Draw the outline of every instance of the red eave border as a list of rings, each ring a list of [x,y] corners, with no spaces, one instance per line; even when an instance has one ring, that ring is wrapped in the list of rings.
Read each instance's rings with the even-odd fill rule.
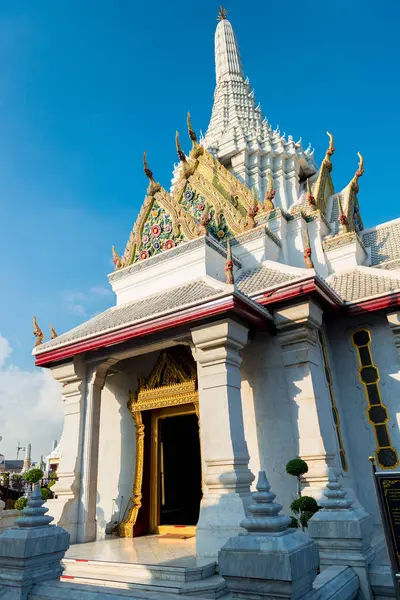
[[[106,347],[113,346],[128,340],[149,335],[170,329],[196,321],[226,313],[233,313],[243,318],[259,328],[266,329],[273,327],[273,323],[257,309],[240,297],[234,294],[210,302],[206,304],[189,308],[180,312],[153,319],[152,321],[129,326],[119,330],[107,333],[85,340],[80,341],[36,355],[35,360],[35,366],[48,366],[52,363],[61,361],[76,355]]]
[[[367,312],[374,312],[376,311],[390,308],[394,310],[400,308],[400,292],[396,292],[390,293],[377,297],[369,299],[363,300],[350,304],[346,305],[346,312],[351,315],[360,314]]]
[[[333,310],[338,310],[344,307],[344,303],[335,294],[324,282],[314,276],[299,282],[295,282],[284,287],[267,292],[257,297],[257,302],[264,306],[281,304],[293,299],[311,295],[317,296],[319,300],[326,304]]]

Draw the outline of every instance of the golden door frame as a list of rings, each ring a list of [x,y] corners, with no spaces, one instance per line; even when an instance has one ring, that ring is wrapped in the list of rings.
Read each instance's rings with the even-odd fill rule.
[[[129,395],[128,407],[132,414],[136,428],[136,462],[133,489],[128,510],[118,528],[120,537],[133,537],[133,531],[142,502],[142,491],[144,460],[144,442],[145,430],[142,419],[142,412],[146,410],[163,409],[181,406],[183,411],[178,414],[196,413],[199,419],[197,381],[195,369],[193,369],[189,376],[187,372],[167,351],[163,351],[160,356],[146,384],[143,379],[139,379],[139,386],[137,392]],[[150,525],[151,529],[156,528],[157,508],[154,500],[155,496],[152,492],[151,497]],[[157,478],[158,470],[153,472],[153,464],[151,464],[152,476]],[[154,454],[153,443],[151,443],[152,454]],[[168,382],[178,380],[178,383],[168,383]],[[188,405],[185,409],[182,405]]]

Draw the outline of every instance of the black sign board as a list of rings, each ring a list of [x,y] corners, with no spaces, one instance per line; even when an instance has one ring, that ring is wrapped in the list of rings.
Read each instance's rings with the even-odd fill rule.
[[[382,521],[389,556],[393,573],[396,597],[400,600],[400,472],[377,472],[373,462],[370,458],[373,467],[374,479]]]

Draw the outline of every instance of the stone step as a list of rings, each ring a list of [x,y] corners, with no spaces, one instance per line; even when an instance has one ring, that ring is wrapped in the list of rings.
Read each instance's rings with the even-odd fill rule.
[[[209,599],[216,600],[226,594],[228,590],[225,581],[221,576],[215,575],[206,579],[184,582],[163,580],[161,579],[141,579],[137,577],[129,577],[126,575],[109,574],[103,573],[100,579],[99,574],[93,573],[89,573],[76,576],[62,575],[61,582],[91,585],[106,588],[116,588],[126,590],[140,590],[150,592],[155,592],[178,595],[197,596]]]
[[[127,581],[144,580],[164,580],[183,583],[193,581],[205,580],[215,575],[216,563],[213,561],[190,567],[160,564],[144,564],[82,559],[64,558],[62,562],[64,567],[64,576],[72,576],[79,577],[89,575],[94,576],[99,579],[107,579],[111,577],[117,576],[122,578],[127,577]]]
[[[64,583],[57,580],[47,581],[47,582],[34,585],[33,589],[29,595],[27,600],[92,600],[96,597],[96,600],[124,600],[128,598],[131,600],[159,600],[165,596],[158,592],[149,592],[141,590],[106,588],[99,586],[71,583]],[[188,600],[188,596],[168,594],[164,600]]]

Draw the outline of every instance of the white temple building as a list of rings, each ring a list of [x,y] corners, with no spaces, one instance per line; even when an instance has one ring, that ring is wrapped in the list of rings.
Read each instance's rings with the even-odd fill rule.
[[[50,369],[55,379],[62,383],[62,400],[65,412],[62,449],[57,469],[56,498],[47,504],[56,522],[70,532],[72,543],[102,539],[110,529],[124,537],[179,530],[195,533],[197,557],[215,557],[224,543],[239,531],[254,489],[254,474],[265,469],[273,489],[288,514],[297,484],[285,471],[286,462],[299,455],[310,466],[301,483],[305,492],[319,500],[328,480],[328,468],[334,468],[347,492],[371,514],[378,528],[380,519],[368,457],[374,455],[378,469],[396,469],[399,463],[400,323],[400,219],[363,230],[358,194],[364,163],[360,154],[353,178],[343,190],[334,190],[334,140],[330,133],[325,156],[317,162],[311,151],[272,128],[255,99],[242,65],[237,40],[223,10],[215,34],[216,85],[211,120],[204,138],[199,141],[188,118],[190,145],[177,137],[178,164],[170,193],[159,184],[145,160],[145,172],[150,184],[123,254],[114,250],[115,271],[107,277],[115,294],[114,306],[75,328],[44,343],[42,331],[36,326],[35,364]]]

